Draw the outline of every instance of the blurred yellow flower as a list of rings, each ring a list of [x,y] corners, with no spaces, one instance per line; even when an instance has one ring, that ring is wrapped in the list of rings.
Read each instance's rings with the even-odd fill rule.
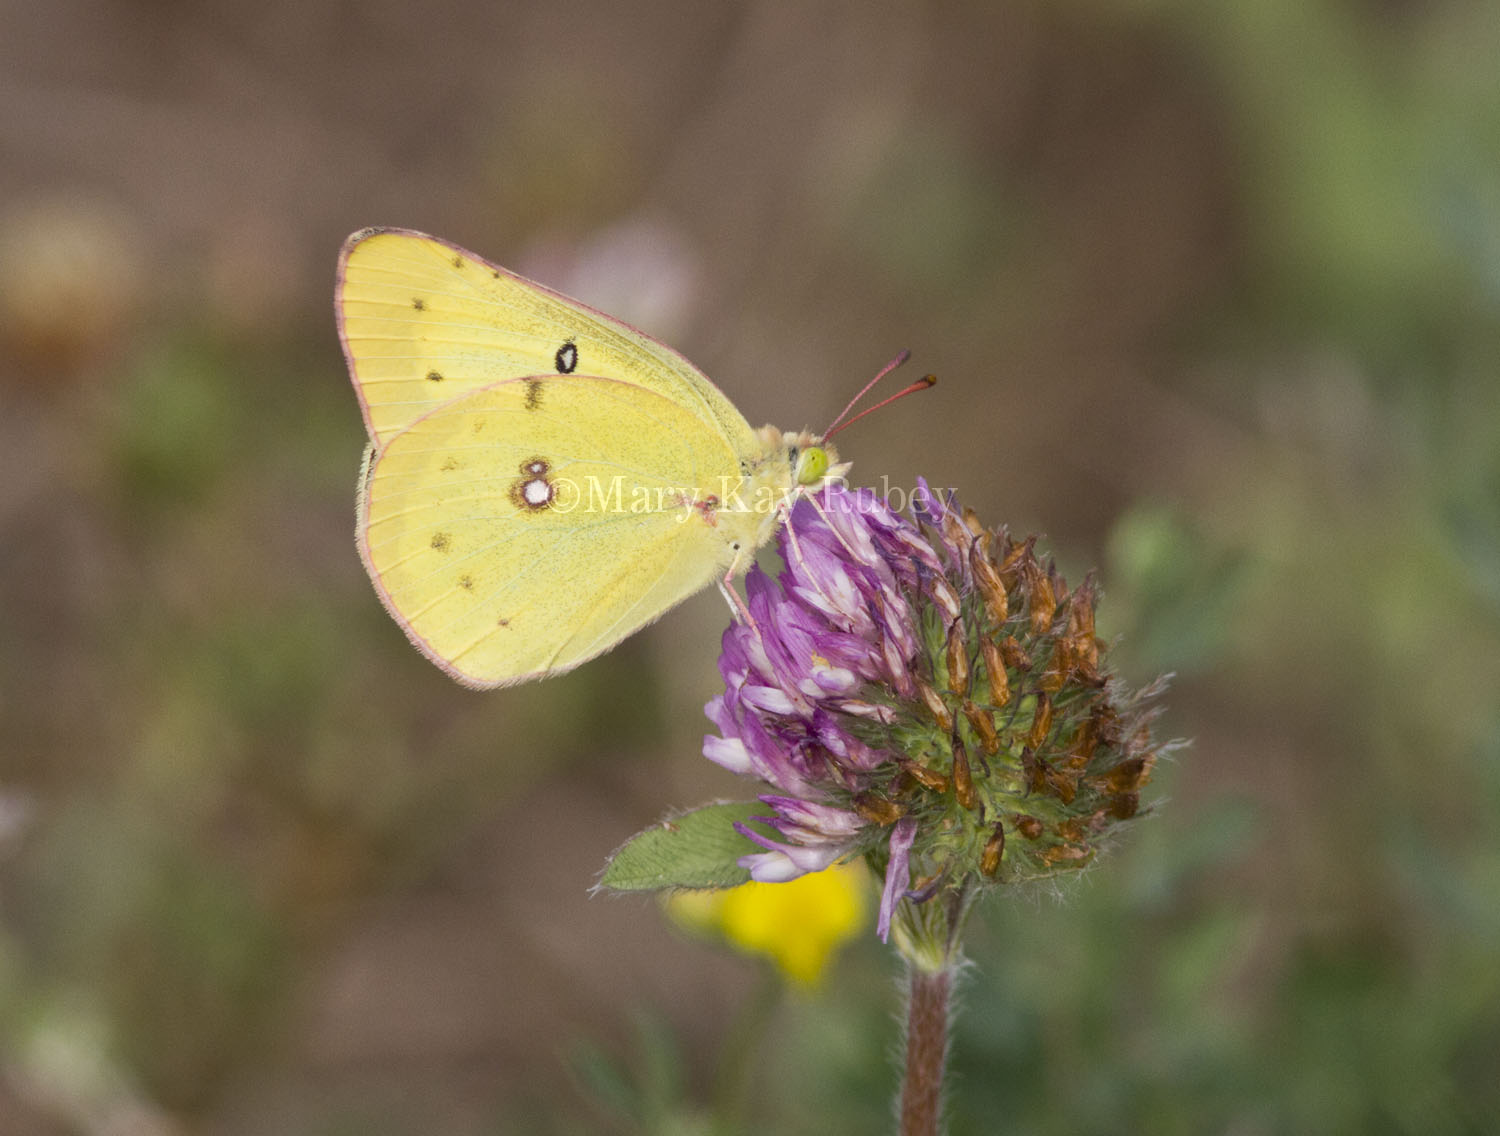
[[[767,956],[787,980],[806,988],[817,987],[835,950],[862,930],[869,921],[869,877],[863,862],[856,860],[780,883],[751,882],[725,890],[685,891],[666,895],[664,905],[671,918],[684,928],[699,933],[720,936],[742,952]]]

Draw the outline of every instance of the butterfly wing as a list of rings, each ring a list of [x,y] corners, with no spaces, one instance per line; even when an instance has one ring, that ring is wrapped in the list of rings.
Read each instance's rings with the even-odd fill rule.
[[[710,508],[709,494],[727,503],[740,479],[740,457],[701,413],[644,386],[599,377],[555,375],[496,382],[439,405],[369,452],[360,491],[360,548],[384,604],[416,645],[445,671],[472,687],[494,687],[568,669],[602,652],[719,576],[748,542],[752,550],[770,534],[770,516]]]
[[[340,256],[335,302],[341,337],[371,440],[379,447],[435,407],[500,380],[563,374],[598,375],[624,380],[684,407],[720,435],[734,452],[747,453],[755,446],[754,433],[742,415],[707,378],[677,352],[624,323],[497,266],[448,242],[407,229],[366,229],[349,237]]]

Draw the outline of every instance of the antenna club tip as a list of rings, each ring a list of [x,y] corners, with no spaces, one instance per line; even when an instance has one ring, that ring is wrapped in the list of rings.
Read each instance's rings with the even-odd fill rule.
[[[864,396],[884,377],[907,361],[911,354],[910,349],[903,349],[854,397],[823,434],[825,441],[857,420],[880,408],[905,396],[935,385],[936,377],[930,374],[911,383],[908,387],[849,418],[849,414]]]

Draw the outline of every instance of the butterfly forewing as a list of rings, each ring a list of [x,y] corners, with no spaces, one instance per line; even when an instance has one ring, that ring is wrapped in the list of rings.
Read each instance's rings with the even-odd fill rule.
[[[481,387],[506,379],[566,374],[603,375],[642,387],[683,407],[739,454],[754,447],[754,434],[744,418],[711,382],[675,351],[623,323],[436,238],[404,230],[367,230],[351,237],[341,253],[336,301],[342,339],[370,435],[377,448],[429,411]]]

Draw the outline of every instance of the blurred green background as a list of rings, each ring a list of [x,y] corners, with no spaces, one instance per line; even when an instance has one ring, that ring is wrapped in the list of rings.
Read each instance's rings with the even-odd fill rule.
[[[3,1136],[701,1131],[735,1018],[757,998],[757,965],[675,934],[651,903],[587,897],[607,852],[667,809],[744,791],[699,755],[724,608],[711,592],[569,677],[488,695],[462,690],[416,654],[381,609],[353,551],[353,486],[364,435],[332,323],[333,259],[348,232],[373,223],[431,230],[639,324],[685,350],[756,423],[819,427],[900,347],[941,383],[840,438],[860,483],[952,485],[988,522],[1043,533],[1071,579],[1100,565],[1115,661],[1134,682],[1176,672],[1165,731],[1194,743],[1154,780],[1156,811],[1078,882],[994,904],[974,930],[951,1098],[954,1133],[1474,1133],[1500,1130],[1500,27],[1500,5],[1449,0],[1034,0],[1010,4],[395,2],[66,0],[0,8],[0,1126]],[[887,1128],[898,1001],[893,964],[868,933],[815,995],[784,1000],[748,1070],[755,1130],[837,1136]]]

